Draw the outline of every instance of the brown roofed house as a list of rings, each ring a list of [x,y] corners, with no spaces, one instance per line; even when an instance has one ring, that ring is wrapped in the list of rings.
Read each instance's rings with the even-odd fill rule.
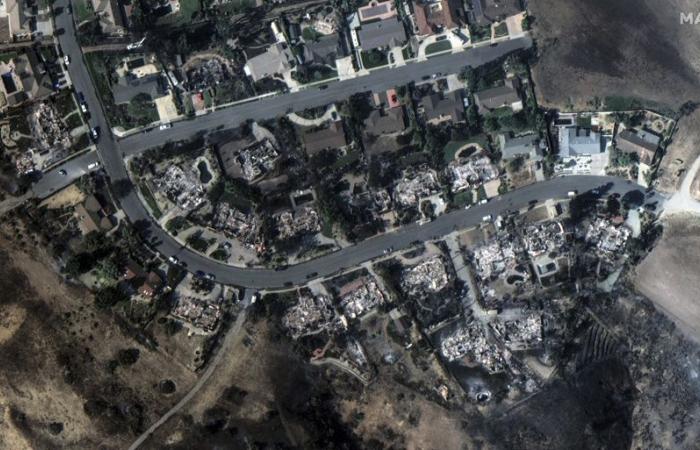
[[[132,260],[128,260],[123,270],[121,277],[122,279],[128,281],[140,277],[144,276],[145,271],[142,266]]]
[[[647,165],[651,165],[652,161],[661,141],[661,137],[647,131],[643,130],[626,129],[618,134],[616,140],[616,148],[625,153],[636,154],[640,162]]]
[[[416,27],[420,36],[428,36],[441,31],[454,28],[461,26],[460,11],[461,3],[455,0],[418,0],[413,3]]]
[[[402,107],[396,107],[384,111],[377,109],[372,110],[367,118],[364,122],[366,134],[379,135],[395,133],[402,131],[406,128],[405,123],[404,112]]]
[[[327,149],[337,149],[346,146],[348,143],[346,139],[342,121],[333,121],[326,127],[314,127],[305,129],[301,134],[301,139],[308,155],[311,156]]]
[[[111,212],[108,207],[104,207],[98,199],[93,195],[88,195],[82,204],[77,205],[74,209],[79,221],[79,227],[84,235],[86,235],[93,231],[107,231],[113,228],[115,225],[111,217]]]
[[[163,284],[162,278],[155,272],[151,271],[147,276],[143,284],[138,289],[139,294],[147,298],[151,298],[159,291]]]
[[[519,0],[472,0],[472,9],[471,13],[473,16],[476,23],[480,26],[488,26],[495,22],[505,19],[507,17],[520,13],[522,10]]]
[[[465,120],[463,100],[459,91],[454,91],[448,94],[433,93],[422,98],[419,103],[419,111],[420,109],[427,123],[436,124],[447,121],[456,122],[461,122]]]

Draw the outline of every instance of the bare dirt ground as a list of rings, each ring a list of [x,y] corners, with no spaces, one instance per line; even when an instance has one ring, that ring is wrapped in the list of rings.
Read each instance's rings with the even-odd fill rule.
[[[666,149],[666,153],[661,161],[657,175],[658,177],[655,183],[655,189],[668,193],[676,192],[679,188],[685,175],[693,163],[700,155],[700,111],[696,111],[692,114],[681,118],[672,142]],[[697,186],[690,193],[697,192]]]
[[[637,268],[636,273],[635,285],[639,292],[646,296],[692,338],[700,342],[700,273],[698,269],[700,262],[700,220],[696,217],[674,215],[668,218],[662,237],[654,249]]]
[[[50,209],[57,209],[76,205],[85,199],[85,194],[74,184],[73,184],[51,196],[42,202],[39,206],[45,206]]]
[[[178,392],[187,390],[194,382],[194,374],[172,363],[160,353],[141,346],[116,325],[114,316],[94,308],[91,294],[86,290],[66,285],[54,272],[40,250],[29,248],[31,256],[0,237],[0,381],[0,448],[122,448],[131,441],[136,433],[176,401]],[[131,365],[117,362],[119,351],[127,348],[138,350],[138,359]],[[167,395],[160,392],[157,386],[164,380],[172,380],[177,392]]]
[[[693,0],[588,0],[572,1],[550,0],[531,0],[529,6],[535,21],[535,36],[540,54],[540,60],[535,66],[533,72],[538,98],[547,106],[565,109],[591,109],[590,103],[595,97],[618,96],[635,97],[655,102],[676,109],[688,100],[700,101],[700,26],[680,23],[680,12],[697,12],[697,2]]]

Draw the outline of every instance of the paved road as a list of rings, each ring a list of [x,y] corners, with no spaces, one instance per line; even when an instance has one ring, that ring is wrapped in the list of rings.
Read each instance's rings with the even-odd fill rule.
[[[89,151],[62,164],[56,169],[44,173],[42,177],[31,189],[37,197],[42,198],[49,196],[56,190],[73,183],[75,180],[88,173],[88,166],[99,161],[98,154],[94,151]],[[61,175],[60,170],[64,170],[67,175]]]
[[[168,421],[171,417],[182,409],[206,384],[220,362],[224,356],[228,356],[228,352],[245,323],[247,308],[250,304],[254,292],[248,289],[242,302],[245,309],[242,309],[233,325],[228,331],[221,345],[203,373],[189,392],[172,408],[157,421],[154,423],[131,444],[128,450],[134,450],[146,441],[155,431],[155,430]]]
[[[423,225],[411,224],[397,231],[366,240],[355,245],[313,260],[292,266],[283,271],[230,267],[186,249],[155,224],[148,217],[141,202],[130,206],[132,213],[137,213],[136,219],[144,219],[151,223],[150,227],[154,240],[154,245],[160,253],[166,256],[174,255],[191,270],[202,270],[215,275],[217,280],[225,283],[257,288],[268,288],[283,287],[290,284],[304,284],[311,278],[330,275],[344,268],[348,268],[382,255],[385,249],[392,247],[396,250],[410,246],[413,241],[423,241],[446,235],[456,229],[472,227],[480,223],[483,217],[490,214],[494,218],[508,210],[515,210],[528,205],[531,200],[543,201],[552,198],[566,198],[568,192],[574,190],[582,192],[603,186],[610,183],[610,191],[622,194],[636,190],[643,191],[640,186],[614,177],[577,176],[557,178],[534,184],[499,197],[484,205],[475,206],[468,210],[460,210],[440,216],[433,221]],[[661,201],[661,197],[655,195],[646,202]]]
[[[329,83],[327,90],[314,87],[297,92],[267,98],[219,110],[192,120],[174,123],[173,127],[167,130],[155,130],[125,138],[120,141],[121,148],[128,154],[138,153],[148,148],[163,144],[166,140],[175,141],[186,139],[199,132],[211,130],[221,127],[229,128],[234,127],[248,119],[259,120],[279,116],[291,111],[301,111],[308,108],[321,106],[344,100],[354,93],[370,90],[380,91],[416,80],[440,72],[445,74],[458,72],[467,65],[478,66],[520,49],[529,48],[532,44],[531,37],[524,37],[500,43],[496,46],[484,46],[453,54],[437,56],[426,61],[411,63],[401,67],[373,71],[368,75],[351,79]]]

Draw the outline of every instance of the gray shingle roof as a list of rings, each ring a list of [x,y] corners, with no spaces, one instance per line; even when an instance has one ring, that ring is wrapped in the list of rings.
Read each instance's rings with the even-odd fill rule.
[[[396,18],[389,19],[363,24],[361,29],[359,30],[358,35],[362,49],[366,51],[378,48],[393,47],[403,45],[407,39],[406,33],[402,23]]]
[[[632,130],[626,129],[618,134],[616,140],[616,147],[620,150],[627,153],[634,153],[638,155],[641,162],[646,164],[650,164],[661,141],[660,137],[652,133],[642,130]]]
[[[590,155],[604,152],[603,140],[601,135],[589,129],[576,127],[568,127],[560,130],[560,142],[559,155],[562,157],[570,157],[582,155]]]
[[[459,122],[464,120],[464,108],[461,96],[457,90],[444,96],[439,93],[434,93],[422,98],[419,105],[423,107],[426,120],[438,119],[447,116],[451,116],[452,121]]]
[[[518,156],[527,156],[531,159],[539,160],[542,156],[538,143],[539,139],[537,135],[533,133],[524,136],[513,138],[508,135],[503,134],[499,135],[499,142],[501,147],[502,159],[506,160],[514,158]]]
[[[116,104],[121,104],[130,102],[136,96],[140,94],[147,94],[153,99],[161,97],[160,74],[151,74],[138,79],[134,78],[121,77],[116,85],[112,87],[112,93]]]

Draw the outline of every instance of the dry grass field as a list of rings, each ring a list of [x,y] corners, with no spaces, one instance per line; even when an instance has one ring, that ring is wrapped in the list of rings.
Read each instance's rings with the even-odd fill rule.
[[[690,337],[700,342],[700,270],[700,251],[700,219],[680,216],[672,216],[667,220],[662,238],[653,250],[637,268],[635,284],[640,293],[646,296],[662,311],[667,315]]]
[[[87,290],[66,285],[46,262],[40,251],[32,249],[32,257],[0,237],[0,384],[0,448],[125,448],[141,430],[177,400],[178,394],[191,386],[196,378],[193,373],[171,363],[166,356],[140,345],[117,326],[114,317],[94,307],[91,294]],[[138,349],[138,358],[132,365],[117,363],[119,351],[126,349]],[[161,394],[157,387],[162,380],[171,380],[176,385],[176,394]]]
[[[673,109],[690,100],[700,101],[700,25],[680,24],[680,12],[698,12],[697,2],[692,0],[586,0],[572,1],[550,0],[531,0],[528,7],[535,18],[535,36],[540,54],[540,59],[533,71],[539,100],[545,105],[565,109],[589,109],[594,98],[604,99],[609,96],[633,97],[654,102]]]

